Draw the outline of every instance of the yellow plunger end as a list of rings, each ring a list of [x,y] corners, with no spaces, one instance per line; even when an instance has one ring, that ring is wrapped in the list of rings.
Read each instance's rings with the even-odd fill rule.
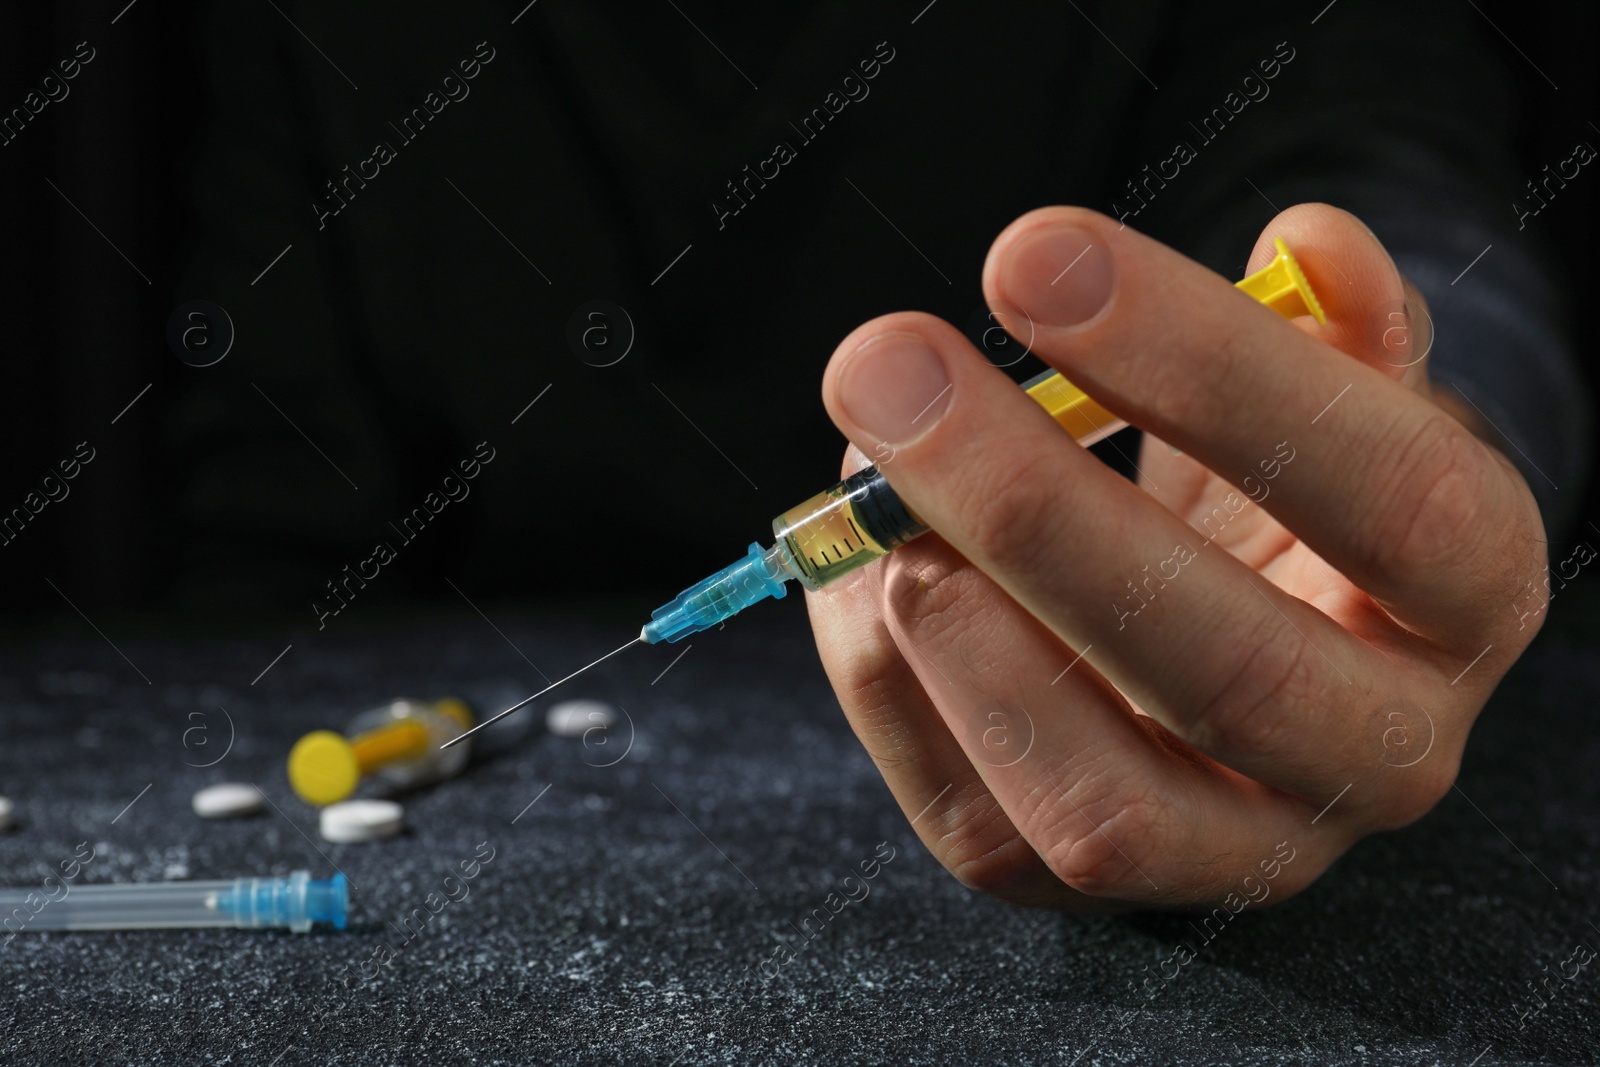
[[[1320,324],[1326,325],[1326,316],[1309,284],[1285,242],[1279,237],[1273,242],[1278,255],[1267,266],[1237,283],[1235,286],[1287,318],[1310,314]]]

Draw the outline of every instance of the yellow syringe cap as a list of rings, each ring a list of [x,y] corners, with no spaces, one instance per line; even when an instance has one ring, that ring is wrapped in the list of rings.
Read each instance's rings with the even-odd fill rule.
[[[1281,238],[1275,238],[1274,244],[1277,254],[1268,265],[1235,284],[1240,289],[1286,318],[1311,314],[1319,324],[1326,324],[1326,315],[1288,246]]]
[[[320,730],[306,735],[292,748],[288,761],[288,777],[295,792],[308,803],[319,806],[332,804],[351,796],[359,783],[362,771],[354,749],[346,738],[334,731]]]

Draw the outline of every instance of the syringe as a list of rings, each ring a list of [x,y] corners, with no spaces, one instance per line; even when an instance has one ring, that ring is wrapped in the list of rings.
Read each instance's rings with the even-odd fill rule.
[[[295,932],[308,932],[316,921],[328,923],[340,930],[345,927],[348,902],[347,881],[342,873],[325,880],[312,880],[303,869],[286,877],[73,886],[65,883],[63,895],[53,897],[48,890],[0,889],[0,911],[7,933],[55,930],[101,930],[212,927],[258,928],[285,927]]]
[[[791,578],[810,590],[819,589],[928,531],[929,527],[900,498],[875,466],[870,466],[773,519],[774,543],[766,549],[753,542],[744,558],[692,586],[655,611],[638,638],[647,643],[673,642],[718,624],[766,597],[783,598]],[[1050,370],[1022,384],[1022,388],[1082,445],[1090,445],[1127,425],[1058,373]],[[1277,255],[1268,265],[1235,286],[1287,318],[1311,314],[1318,323],[1326,323],[1324,312],[1285,242],[1275,240]]]
[[[296,793],[308,803],[322,807],[347,799],[365,777],[375,776],[402,790],[451,777],[464,769],[470,751],[465,745],[450,752],[443,743],[465,735],[473,726],[473,713],[466,703],[453,697],[432,701],[396,700],[358,715],[347,728],[347,736],[326,729],[304,735],[291,750],[287,765],[288,778]]]
[[[672,642],[717,625],[760,600],[785,597],[790,579],[816,591],[930,530],[928,526],[906,505],[875,466],[870,466],[773,519],[774,542],[768,549],[751,542],[745,557],[692,586],[658,609],[636,638],[441,745],[446,749],[522,708],[544,694],[636,644]],[[1127,425],[1058,373],[1050,370],[1022,384],[1022,388],[1082,445],[1091,445]],[[1326,324],[1325,313],[1287,245],[1279,238],[1274,243],[1277,255],[1267,266],[1237,283],[1236,287],[1288,319],[1310,314],[1320,324]]]

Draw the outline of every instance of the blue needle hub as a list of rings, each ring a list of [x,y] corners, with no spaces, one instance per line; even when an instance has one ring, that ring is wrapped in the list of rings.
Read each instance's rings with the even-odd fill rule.
[[[643,627],[641,637],[647,643],[672,642],[717,625],[753,604],[770,597],[783,598],[787,592],[785,583],[791,576],[780,560],[781,544],[765,550],[757,543],[750,543],[747,556],[686,589],[671,601],[652,612],[652,621]]]

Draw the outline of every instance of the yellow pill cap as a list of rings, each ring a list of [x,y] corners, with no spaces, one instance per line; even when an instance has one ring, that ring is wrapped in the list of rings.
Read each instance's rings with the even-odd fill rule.
[[[321,730],[306,735],[293,747],[288,760],[288,777],[295,792],[308,803],[319,806],[329,805],[345,799],[355,791],[361,776],[361,770],[356,754],[348,740],[334,731]]]

